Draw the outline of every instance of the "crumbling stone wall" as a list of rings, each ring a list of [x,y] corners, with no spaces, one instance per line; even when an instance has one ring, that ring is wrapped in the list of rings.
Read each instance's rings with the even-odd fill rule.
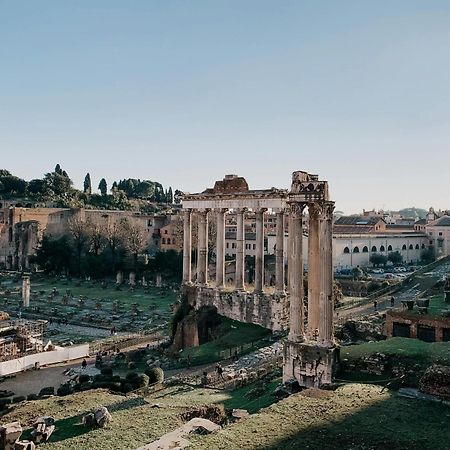
[[[195,297],[191,294],[189,297],[190,303],[196,310],[204,306],[214,306],[220,315],[224,316],[237,321],[259,325],[272,331],[280,331],[288,329],[289,317],[289,302],[288,297],[284,294],[269,294],[237,291],[229,292],[224,292],[213,288],[203,287],[197,287]]]

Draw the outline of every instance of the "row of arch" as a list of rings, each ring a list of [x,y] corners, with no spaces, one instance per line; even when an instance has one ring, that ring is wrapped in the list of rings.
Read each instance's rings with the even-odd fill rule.
[[[414,245],[410,244],[408,248],[406,244],[402,245],[402,250],[405,251],[408,249],[410,250],[414,250],[425,249],[425,244],[420,245],[418,244]],[[385,252],[386,250],[385,246],[381,245],[378,251],[376,246],[372,246],[371,251],[372,252]],[[353,249],[352,253],[360,253],[360,249],[357,245]],[[367,245],[362,248],[362,253],[368,253],[369,249]],[[343,251],[344,254],[348,254],[350,253],[350,249],[349,247],[345,247]],[[390,245],[387,248],[388,253],[393,251],[392,245]]]

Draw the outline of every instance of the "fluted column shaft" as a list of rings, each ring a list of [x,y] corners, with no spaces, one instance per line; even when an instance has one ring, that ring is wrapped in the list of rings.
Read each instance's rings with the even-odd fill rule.
[[[329,347],[334,344],[333,327],[333,314],[334,310],[333,289],[333,276],[332,253],[332,228],[333,220],[334,202],[328,201],[324,203],[323,210],[320,215],[319,220],[320,251],[321,255],[322,267],[320,279],[320,310],[319,333],[318,341],[320,345]]]
[[[256,242],[255,265],[255,292],[263,292],[264,276],[264,210],[260,210],[256,212]]]
[[[225,248],[225,209],[221,209],[217,211],[217,229],[216,252],[216,288],[223,288],[225,280],[225,258],[224,254]]]
[[[203,284],[207,284],[208,280],[208,216],[208,211],[204,210],[199,212],[198,233],[198,250],[197,273],[197,279],[198,283]]]
[[[276,249],[275,253],[276,263],[276,290],[279,292],[284,292],[285,287],[284,284],[284,212],[277,212],[276,233]]]
[[[191,210],[185,210],[183,218],[183,284],[190,284],[192,279],[191,272],[191,264],[192,242],[192,233],[191,214]]]
[[[235,285],[236,290],[244,290],[244,278],[245,256],[245,226],[244,219],[245,209],[238,209],[236,212],[237,231],[236,234],[236,264]]]
[[[308,321],[307,326],[308,336],[311,338],[317,337],[319,325],[320,307],[319,303],[321,280],[320,282],[321,265],[319,239],[319,219],[320,209],[317,205],[313,204],[309,206],[309,221],[308,244]]]
[[[288,269],[289,281],[290,305],[290,321],[289,340],[295,342],[299,342],[303,341],[304,333],[303,300],[304,296],[303,275],[303,266],[302,243],[303,232],[302,219],[304,205],[293,202],[290,211],[289,236],[289,251],[290,257]]]

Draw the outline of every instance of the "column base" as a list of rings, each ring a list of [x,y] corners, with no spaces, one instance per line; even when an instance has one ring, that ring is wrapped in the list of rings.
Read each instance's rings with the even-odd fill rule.
[[[337,347],[328,348],[317,345],[317,343],[305,342],[300,343],[287,340],[284,345],[283,382],[294,379],[298,382],[301,387],[312,387],[319,388],[324,385],[331,384],[339,368],[339,357],[340,349]]]

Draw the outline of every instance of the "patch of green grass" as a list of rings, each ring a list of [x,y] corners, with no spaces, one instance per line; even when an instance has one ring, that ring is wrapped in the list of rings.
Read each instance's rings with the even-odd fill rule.
[[[223,317],[222,322],[220,326],[219,337],[214,340],[196,347],[185,349],[180,353],[180,357],[184,359],[189,356],[193,364],[204,364],[216,361],[233,356],[235,348],[241,354],[256,347],[260,344],[262,339],[267,338],[271,333],[270,331],[257,325],[239,322]]]
[[[335,392],[310,390],[283,400],[260,412],[208,436],[189,437],[193,449],[198,450],[216,449],[241,450],[319,449],[323,450],[350,449],[410,450],[429,449],[447,450],[450,439],[450,429],[447,425],[450,415],[450,407],[440,404],[399,397],[393,393],[372,385],[351,384],[340,387]]]
[[[255,413],[261,409],[269,406],[276,401],[276,397],[274,396],[274,392],[277,386],[282,383],[282,378],[280,376],[264,384],[264,388],[261,393],[255,398],[249,397],[249,393],[255,389],[255,383],[246,386],[229,392],[230,397],[223,402],[225,408],[234,409],[245,409],[251,414]]]
[[[365,343],[358,345],[346,346],[341,348],[341,359],[345,359],[354,360],[377,353],[381,353],[389,355],[397,355],[403,358],[409,358],[423,364],[428,365],[435,363],[450,365],[450,342],[442,342],[428,343],[416,339],[395,337],[382,341]]]

